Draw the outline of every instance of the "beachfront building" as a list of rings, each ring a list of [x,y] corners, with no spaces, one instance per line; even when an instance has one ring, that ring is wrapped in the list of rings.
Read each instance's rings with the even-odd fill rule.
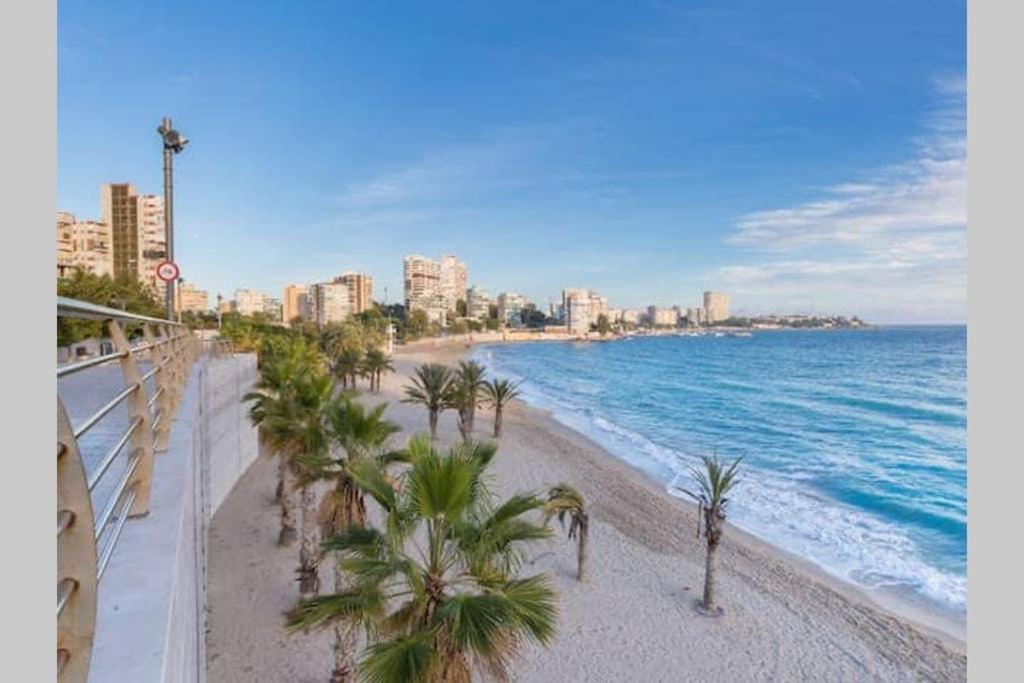
[[[290,284],[284,288],[282,303],[282,319],[284,323],[290,325],[292,321],[297,318],[303,320],[310,320],[309,291],[306,286]]]
[[[502,292],[497,298],[498,317],[504,324],[515,327],[521,326],[523,312],[529,303],[523,295],[515,292]]]
[[[334,282],[347,286],[351,312],[356,314],[364,312],[373,307],[373,281],[372,276],[362,273],[351,271],[347,271],[335,278]]]
[[[687,324],[691,326],[700,326],[706,322],[706,318],[705,309],[702,307],[691,307],[686,309],[686,316]]]
[[[664,308],[651,305],[647,308],[647,319],[649,324],[653,327],[674,327],[678,322],[678,314],[676,308]]]
[[[641,315],[639,310],[627,308],[628,309],[622,309],[617,319],[623,323],[633,325],[639,324]]]
[[[440,295],[440,264],[426,257],[418,255],[408,255],[403,258],[404,289],[405,307],[410,312],[417,309],[426,310],[433,300]]]
[[[488,318],[492,301],[488,291],[475,284],[468,291],[466,295],[466,317],[473,319],[480,320]]]
[[[728,295],[720,292],[710,291],[705,291],[703,295],[703,307],[705,310],[705,317],[708,323],[713,324],[717,322],[721,322],[729,318],[729,299]]]
[[[344,321],[352,312],[348,288],[345,284],[333,282],[310,284],[308,297],[311,319],[321,326],[330,323]]]
[[[444,299],[446,310],[455,312],[458,300],[466,300],[467,294],[468,272],[465,264],[452,254],[446,254],[441,257],[439,264],[439,281],[440,293]]]
[[[262,293],[248,289],[236,289],[234,294],[232,310],[242,315],[251,315],[264,312],[264,296]]]
[[[78,221],[73,214],[65,212],[57,212],[57,278],[66,277],[79,268],[97,275],[113,276],[113,269],[110,230],[108,225],[99,221]]]
[[[193,284],[185,282],[175,289],[175,311],[180,313],[187,312],[200,313],[209,311],[209,295],[207,291],[197,289]]]
[[[563,290],[564,323],[571,334],[586,335],[589,331],[592,323],[591,314],[591,303],[592,299],[590,290],[581,288],[571,288]]]

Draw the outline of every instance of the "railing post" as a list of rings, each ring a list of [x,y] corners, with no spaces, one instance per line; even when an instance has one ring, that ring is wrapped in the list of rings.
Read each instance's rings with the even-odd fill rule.
[[[129,516],[134,517],[145,515],[148,511],[153,465],[153,445],[154,435],[152,427],[152,419],[138,366],[121,323],[113,319],[108,321],[108,327],[115,349],[120,352],[126,352],[119,361],[127,387],[136,384],[139,388],[126,399],[130,421],[140,420],[140,426],[132,433],[130,444],[133,449],[129,458],[138,456],[140,460],[128,484],[129,490],[134,487],[136,494]],[[171,419],[171,414],[161,416],[161,422]]]
[[[170,430],[170,417],[173,413],[173,399],[171,393],[170,370],[168,361],[169,355],[169,345],[166,336],[159,340],[154,333],[150,324],[144,324],[144,330],[147,340],[154,344],[160,343],[159,347],[154,346],[151,358],[157,370],[154,376],[155,391],[161,392],[154,405],[161,416],[160,422],[155,427],[154,450],[158,452],[166,452]]]
[[[95,628],[97,576],[97,558],[94,537],[94,517],[84,467],[70,421],[59,395],[57,401],[57,539],[58,559],[57,576],[58,586],[57,645],[58,683],[83,683],[87,678]]]

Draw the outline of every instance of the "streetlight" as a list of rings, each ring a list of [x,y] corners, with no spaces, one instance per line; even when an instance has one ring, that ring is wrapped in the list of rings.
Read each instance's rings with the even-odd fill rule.
[[[219,292],[217,295],[217,315],[218,333],[218,337],[221,329],[222,319],[222,310],[221,308],[222,296]]]
[[[164,210],[166,238],[166,260],[174,263],[173,222],[173,155],[182,152],[189,141],[180,132],[172,127],[171,117],[164,117],[157,131],[161,136],[163,143]],[[174,313],[175,282],[171,281],[166,284],[166,309],[167,319],[172,320]]]

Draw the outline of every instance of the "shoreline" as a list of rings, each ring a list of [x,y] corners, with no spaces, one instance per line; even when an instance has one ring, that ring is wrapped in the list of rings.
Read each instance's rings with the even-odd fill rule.
[[[831,589],[892,617],[906,621],[958,652],[966,653],[966,623],[930,604],[925,598],[907,594],[896,588],[869,588],[832,573],[810,560],[795,554],[733,524],[728,522],[728,533],[743,546],[760,553],[773,556],[792,564],[810,580],[823,582]],[[604,459],[626,471],[630,477],[645,486],[651,494],[691,509],[692,515],[692,504],[669,494],[662,483],[639,467],[620,458],[589,436],[558,420],[549,410],[515,399],[508,413],[519,412],[525,420],[535,422],[539,429],[547,431],[564,430],[585,444],[586,449],[599,459]],[[396,347],[395,359],[453,364],[470,355],[476,347],[493,344],[503,344],[501,340],[456,340],[440,340],[428,348],[416,347]]]

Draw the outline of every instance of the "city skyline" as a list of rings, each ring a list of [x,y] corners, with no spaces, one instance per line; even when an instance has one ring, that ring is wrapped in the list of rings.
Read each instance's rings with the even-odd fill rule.
[[[169,113],[194,144],[177,160],[176,251],[184,278],[216,294],[247,287],[279,294],[288,283],[312,283],[344,267],[371,273],[393,304],[401,299],[403,255],[457,253],[474,271],[473,281],[493,292],[516,291],[543,306],[567,287],[593,287],[624,308],[695,303],[706,288],[731,292],[738,312],[855,314],[875,322],[962,322],[966,315],[964,16],[962,6],[884,5],[898,20],[879,26],[880,4],[850,6],[683,10],[645,4],[629,11],[599,5],[587,14],[564,8],[499,9],[492,18],[470,8],[439,8],[441,20],[464,39],[437,41],[382,21],[374,8],[313,8],[304,20],[287,23],[273,41],[259,40],[282,19],[273,8],[257,6],[243,18],[219,8],[182,5],[182,32],[167,46],[143,10],[100,4],[59,7],[58,207],[83,219],[96,218],[94,192],[103,183],[126,180],[148,190],[159,186],[158,118]],[[114,112],[102,105],[133,82],[136,94]],[[562,27],[551,35],[534,30],[541,21]],[[108,39],[131,28],[128,46]],[[326,54],[311,47],[326,40],[337,47]],[[372,24],[379,27],[372,42],[359,29]],[[232,32],[217,29],[230,18]]]

